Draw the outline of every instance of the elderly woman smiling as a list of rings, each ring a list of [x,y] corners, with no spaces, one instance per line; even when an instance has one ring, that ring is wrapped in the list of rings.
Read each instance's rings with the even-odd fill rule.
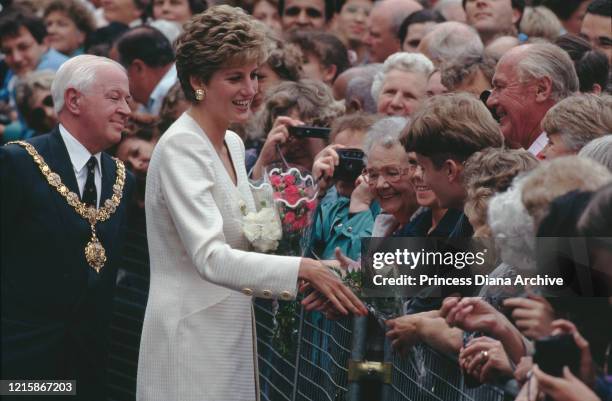
[[[376,220],[374,226],[373,236],[384,237],[399,231],[407,223],[418,208],[414,189],[411,180],[413,169],[410,164],[408,154],[400,143],[400,135],[409,120],[399,117],[389,117],[381,120],[374,124],[367,134],[364,145],[364,150],[366,157],[366,167],[363,173],[363,179],[375,196],[385,214],[380,215]]]
[[[377,111],[382,114],[400,116],[410,116],[417,108],[421,100],[425,99],[428,79],[434,69],[433,63],[423,54],[399,52],[388,57],[384,63],[382,69],[375,75],[371,89],[372,96],[377,102]]]

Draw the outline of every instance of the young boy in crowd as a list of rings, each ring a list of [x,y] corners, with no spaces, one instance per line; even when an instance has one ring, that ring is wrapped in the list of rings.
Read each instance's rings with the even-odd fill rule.
[[[495,121],[483,103],[472,95],[465,93],[449,93],[428,98],[418,112],[413,115],[413,120],[403,135],[402,142],[408,152],[416,152],[417,162],[422,167],[424,184],[429,186],[439,200],[441,207],[463,209],[466,196],[466,191],[463,180],[464,162],[474,153],[488,147],[502,147],[503,138]],[[471,237],[473,230],[466,216],[463,214],[449,237]]]

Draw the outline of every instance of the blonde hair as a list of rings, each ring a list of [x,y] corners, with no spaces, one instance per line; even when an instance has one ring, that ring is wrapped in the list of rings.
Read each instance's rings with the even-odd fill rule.
[[[612,132],[612,100],[612,96],[608,95],[599,96],[591,94],[581,94],[572,96],[562,100],[550,109],[544,117],[541,124],[542,130],[549,134],[558,134],[565,145],[572,150],[577,152],[585,145],[592,140]]]
[[[184,25],[184,31],[176,42],[176,65],[178,78],[188,100],[195,101],[195,94],[190,82],[191,77],[199,78],[205,82],[209,81],[213,74],[220,69],[249,64],[253,62],[260,64],[266,60],[268,50],[265,25],[247,14],[240,8],[222,5],[210,8],[206,11],[193,17],[189,22]]]
[[[556,198],[574,190],[589,191],[594,191],[612,180],[612,174],[605,167],[590,159],[578,156],[566,156],[546,161],[526,176],[522,192],[522,201],[529,214],[533,217],[536,228],[548,213],[549,204]]]
[[[537,6],[535,7],[525,7],[520,26],[520,31],[525,34],[530,38],[537,37],[543,38],[552,41],[561,35],[562,26],[557,16],[549,8],[542,6]]]
[[[534,169],[538,164],[538,160],[530,153],[522,149],[518,150],[495,148],[487,148],[472,155],[465,163],[465,168],[463,174],[464,183],[467,191],[467,195],[464,210],[466,215],[476,230],[474,236],[492,236],[487,221],[487,209],[491,197],[497,193],[505,192],[511,185],[515,177],[524,172]]]

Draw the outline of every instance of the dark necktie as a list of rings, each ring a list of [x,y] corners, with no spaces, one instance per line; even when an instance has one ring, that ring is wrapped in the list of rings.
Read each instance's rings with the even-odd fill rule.
[[[82,200],[86,205],[96,207],[97,205],[97,192],[95,184],[95,168],[97,164],[97,159],[92,156],[88,161],[86,165],[88,170],[87,173],[87,178],[84,189],[83,193]]]

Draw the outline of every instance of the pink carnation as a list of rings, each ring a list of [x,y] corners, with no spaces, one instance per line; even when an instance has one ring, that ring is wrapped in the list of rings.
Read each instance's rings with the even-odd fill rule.
[[[315,200],[311,200],[306,203],[308,210],[314,210],[317,206],[317,201]]]
[[[290,185],[296,184],[295,183],[295,177],[293,175],[289,174],[284,176],[284,180],[285,184]]]
[[[285,224],[290,224],[295,222],[295,215],[293,212],[289,212],[285,214],[284,221]]]
[[[299,193],[291,193],[287,194],[286,192],[285,197],[286,201],[293,205],[294,204],[300,199],[300,197]]]
[[[281,177],[278,175],[272,175],[270,178],[270,183],[271,181],[272,185],[277,186],[281,185],[282,183]]]

